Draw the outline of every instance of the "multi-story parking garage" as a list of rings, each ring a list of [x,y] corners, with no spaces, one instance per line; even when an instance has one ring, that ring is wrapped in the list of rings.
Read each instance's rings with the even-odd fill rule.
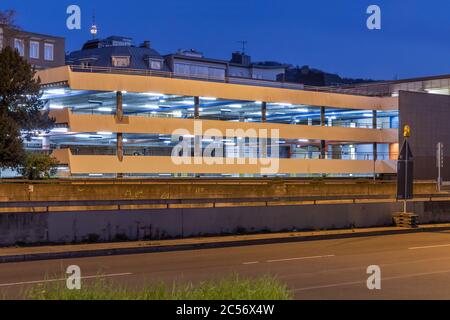
[[[398,97],[372,97],[284,88],[282,83],[251,80],[237,84],[230,80],[173,78],[170,73],[99,68],[83,68],[67,66],[38,72],[44,88],[43,97],[58,125],[49,133],[42,133],[28,144],[28,148],[50,150],[60,163],[58,174],[64,176],[130,176],[149,177],[172,176],[275,176],[308,177],[316,175],[341,176],[369,176],[395,173],[398,148]],[[174,160],[174,150],[180,146],[192,146],[186,155],[184,151],[179,154],[183,161]],[[263,170],[269,166],[274,170]]]

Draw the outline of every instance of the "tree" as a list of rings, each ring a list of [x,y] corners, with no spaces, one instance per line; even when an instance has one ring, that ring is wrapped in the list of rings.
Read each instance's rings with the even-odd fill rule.
[[[0,9],[0,25],[5,25],[11,28],[15,29],[19,29],[19,27],[15,24],[15,20],[17,15],[16,11],[12,10],[7,10],[1,11]]]
[[[0,168],[14,168],[18,166],[23,161],[24,157],[24,152],[23,147],[22,140],[20,136],[20,131],[14,121],[6,115],[0,114]]]
[[[49,111],[43,111],[44,106],[44,102],[40,99],[42,94],[40,88],[40,79],[35,77],[35,70],[30,64],[19,55],[18,51],[7,46],[0,53],[0,113],[6,114],[16,122],[20,128],[28,132],[35,130],[47,130],[53,125],[54,120],[49,117]]]
[[[58,165],[58,161],[53,157],[49,155],[30,152],[26,154],[23,165],[19,170],[23,177],[31,180],[47,179],[56,173],[56,166]]]

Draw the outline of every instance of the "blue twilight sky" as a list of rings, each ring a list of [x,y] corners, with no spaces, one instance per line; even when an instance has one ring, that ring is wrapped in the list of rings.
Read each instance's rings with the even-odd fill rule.
[[[0,0],[0,9],[14,8],[19,13],[18,24],[25,30],[58,35],[66,37],[68,51],[78,49],[90,37],[89,30],[94,9],[100,37],[111,35],[132,36],[137,44],[144,40],[150,40],[153,47],[163,54],[174,52],[179,48],[194,48],[205,53],[207,57],[229,59],[232,51],[240,49],[239,39],[249,41],[247,49],[253,60],[273,60],[299,65],[307,65],[338,73],[342,76],[381,79],[389,79],[441,74],[450,74],[450,1],[445,0],[231,0],[72,0]],[[82,12],[82,31],[69,31],[66,27],[66,7],[71,4],[80,5]],[[369,31],[366,26],[366,8],[372,4],[380,5],[382,12],[382,31]]]

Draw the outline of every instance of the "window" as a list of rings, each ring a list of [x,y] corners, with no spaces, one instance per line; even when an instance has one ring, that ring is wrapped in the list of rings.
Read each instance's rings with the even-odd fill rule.
[[[30,41],[30,54],[29,52],[30,58],[36,59],[39,59],[39,42],[35,41]]]
[[[130,57],[128,56],[113,56],[112,59],[112,65],[115,67],[129,67],[130,65]]]
[[[225,79],[225,71],[224,69],[214,68],[209,68],[209,77],[210,79],[223,80]]]
[[[45,43],[44,46],[44,59],[47,61],[53,61],[54,59],[54,45],[49,43]]]
[[[161,65],[162,65],[161,61],[157,60],[150,60],[150,68],[153,69],[161,70]]]
[[[20,39],[14,39],[14,48],[19,51],[20,56],[24,56],[25,53],[24,40]]]

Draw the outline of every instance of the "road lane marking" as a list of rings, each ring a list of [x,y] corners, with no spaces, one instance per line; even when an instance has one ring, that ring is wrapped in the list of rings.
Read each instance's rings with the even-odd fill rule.
[[[29,281],[12,283],[8,283],[0,284],[0,287],[6,287],[23,285],[34,284],[46,283],[53,282],[65,281],[68,279],[66,278],[61,278],[57,279],[51,279],[43,280]],[[103,275],[89,276],[81,277],[82,280],[100,278],[104,278],[117,277],[124,276],[133,275],[133,273],[120,273],[116,274],[109,274]]]
[[[335,255],[324,255],[322,256],[316,256],[306,257],[290,258],[286,259],[268,260],[265,262],[269,263],[283,262],[294,261],[302,260],[317,259],[326,258],[335,257]]]
[[[366,284],[368,280],[360,280],[362,281],[345,282],[326,285],[316,286],[307,287],[294,289],[293,292],[305,291],[323,289],[338,287],[350,286],[360,284]],[[395,280],[400,279],[404,279],[418,277],[433,275],[450,273],[450,270],[443,270],[445,271],[440,271],[423,273],[419,273],[400,276],[388,277],[382,278],[382,281]]]
[[[446,244],[444,245],[435,245],[431,246],[415,247],[409,248],[409,250],[413,250],[426,249],[437,248],[450,247],[450,244]]]
[[[244,265],[250,265],[259,264],[259,262],[257,261],[253,262],[246,262],[242,264]]]

